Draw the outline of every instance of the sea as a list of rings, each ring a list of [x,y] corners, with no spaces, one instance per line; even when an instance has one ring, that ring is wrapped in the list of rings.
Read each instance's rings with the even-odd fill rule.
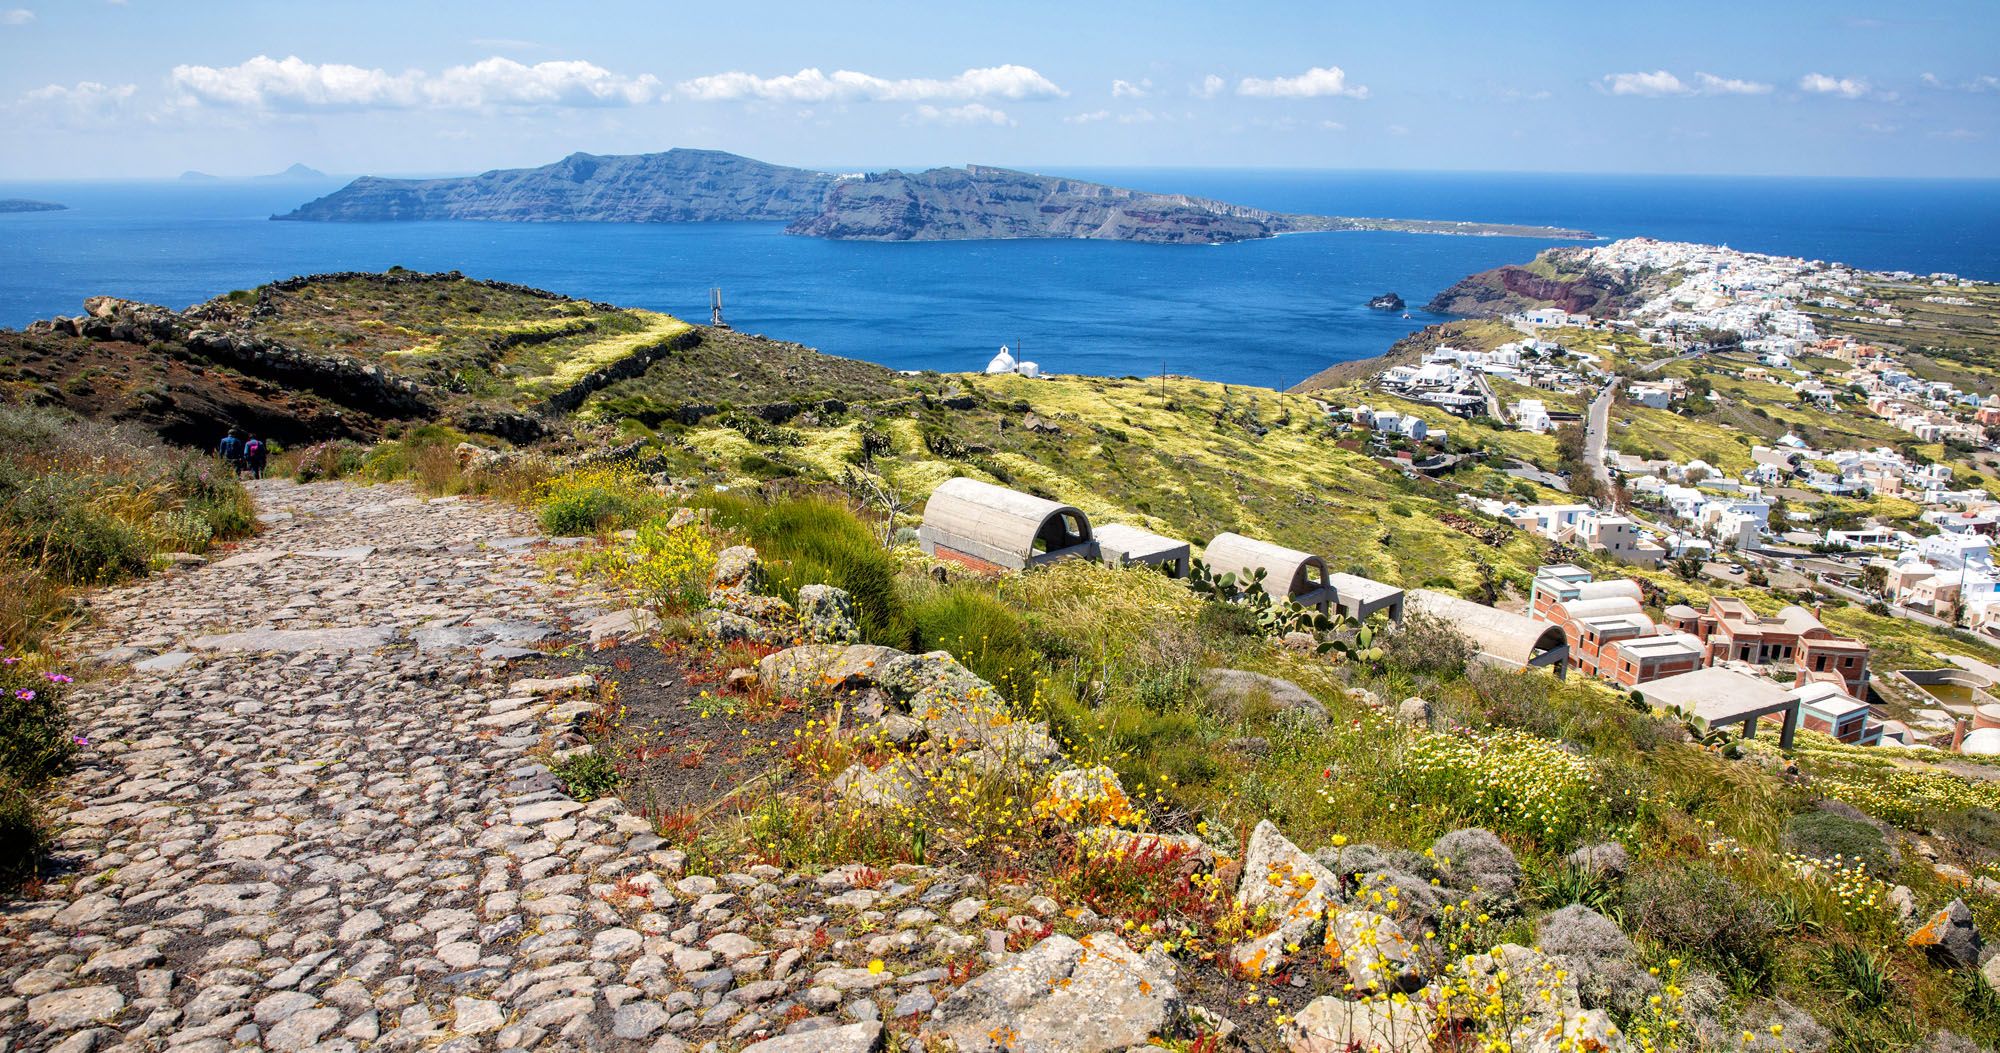
[[[177,307],[294,274],[402,266],[525,283],[570,295],[706,320],[711,288],[721,288],[732,326],[900,369],[977,370],[1004,344],[1050,373],[1138,376],[1172,373],[1237,384],[1286,387],[1333,363],[1381,354],[1406,333],[1445,319],[1421,309],[1432,296],[1472,272],[1527,259],[1556,240],[1360,232],[1315,233],[1221,246],[1169,246],[1070,240],[859,244],[788,236],[776,224],[527,224],[448,222],[345,224],[274,222],[268,218],[338,187],[340,182],[247,181],[0,183],[0,196],[61,201],[68,211],[0,215],[0,327],[78,311],[85,297],[106,294]],[[1544,225],[1588,229],[1606,238],[1647,236],[1843,262],[1868,268],[2000,279],[2000,180],[1947,181],[1349,171],[1077,168],[1056,173],[1151,190],[1178,191],[1282,211]],[[1410,304],[1407,314],[1368,309],[1369,298],[1394,291]]]

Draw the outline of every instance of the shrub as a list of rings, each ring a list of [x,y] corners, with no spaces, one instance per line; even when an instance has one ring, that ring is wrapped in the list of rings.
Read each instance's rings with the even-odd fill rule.
[[[554,764],[550,769],[563,784],[568,795],[580,802],[589,802],[615,793],[623,778],[612,760],[601,753],[593,751],[572,755]]]
[[[950,650],[967,668],[994,685],[1007,700],[1020,704],[1029,702],[1044,678],[1040,662],[1021,618],[1008,605],[989,594],[969,585],[954,585],[911,603],[909,613],[915,629],[912,648],[919,651],[938,649]]]
[[[854,600],[858,624],[866,641],[906,649],[911,646],[911,632],[896,585],[898,562],[880,543],[876,533],[848,505],[819,497],[793,497],[768,500],[750,495],[726,493],[705,496],[702,503],[713,510],[716,525],[741,533],[763,558],[771,591],[788,600],[795,599],[798,588],[808,584],[830,584],[847,591]]]
[[[312,445],[298,452],[293,459],[292,474],[295,481],[305,483],[326,479],[337,479],[355,474],[361,470],[366,462],[367,451],[358,444],[342,440],[333,440]]]
[[[1758,972],[1765,966],[1773,926],[1770,906],[1754,891],[1729,877],[1704,860],[1693,864],[1655,870],[1635,878],[1627,885],[1624,904],[1627,917],[1638,931],[1666,945],[1734,969]]]
[[[716,558],[715,548],[706,535],[693,524],[670,528],[666,520],[654,518],[638,529],[633,539],[618,548],[613,569],[616,577],[639,593],[645,602],[668,611],[683,613],[702,607]]]
[[[1504,729],[1489,735],[1453,732],[1420,733],[1409,743],[1396,773],[1402,789],[1424,803],[1447,809],[1472,821],[1532,837],[1551,847],[1564,844],[1588,827],[1597,816],[1602,798],[1598,773],[1592,762],[1564,748],[1564,744],[1521,731]]]
[[[48,784],[67,770],[79,743],[72,736],[62,702],[70,680],[66,675],[37,669],[17,654],[0,655],[0,887],[11,887],[33,876],[48,839],[40,809]]]
[[[1456,674],[1465,668],[1477,651],[1471,641],[1448,623],[1424,613],[1416,612],[1407,616],[1402,626],[1383,639],[1387,665],[1413,675],[1441,676]]]
[[[1892,854],[1881,832],[1870,824],[1822,810],[1815,810],[1793,816],[1786,822],[1781,837],[1781,846],[1787,851],[1809,859],[1826,860],[1837,858],[1859,862],[1871,873],[1879,877],[1891,874],[1893,867]]]
[[[580,536],[621,529],[634,525],[659,509],[663,502],[636,473],[620,467],[588,467],[554,477],[543,484],[536,505],[539,519],[545,531],[558,536]]]
[[[66,584],[101,585],[145,572],[152,549],[140,530],[93,505],[82,480],[68,476],[44,475],[31,480],[0,507],[0,535],[10,555],[42,568],[53,579]]]

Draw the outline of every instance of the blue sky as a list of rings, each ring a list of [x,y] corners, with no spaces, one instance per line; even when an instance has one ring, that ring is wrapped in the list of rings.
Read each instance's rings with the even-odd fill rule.
[[[259,3],[200,0],[0,0],[0,178],[147,177],[198,169],[228,176],[272,171],[297,161],[334,173],[442,173],[544,163],[574,150],[621,154],[695,145],[836,170],[976,162],[1017,166],[1219,166],[2000,177],[2000,1],[1875,2],[1744,0],[1641,4],[1545,2],[1214,2],[816,3],[428,2]]]

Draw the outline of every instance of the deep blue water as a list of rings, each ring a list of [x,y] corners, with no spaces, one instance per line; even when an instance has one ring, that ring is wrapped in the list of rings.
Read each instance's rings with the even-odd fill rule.
[[[1334,361],[1377,355],[1403,334],[1437,319],[1415,309],[1411,320],[1364,308],[1369,296],[1394,290],[1415,306],[1468,273],[1529,258],[1548,243],[1532,240],[1338,232],[1211,247],[1056,241],[895,244],[839,243],[785,236],[775,225],[472,224],[468,223],[318,224],[269,222],[266,218],[339,185],[126,183],[0,184],[0,195],[60,200],[70,211],[0,216],[0,326],[78,310],[85,296],[106,293],[178,307],[298,272],[402,266],[518,281],[574,295],[705,319],[709,287],[721,285],[735,326],[900,368],[977,369],[1000,343],[1018,344],[1048,371],[1118,375],[1168,371],[1248,384],[1288,385]],[[1587,228],[1607,237],[1643,235],[1842,261],[1868,267],[2000,277],[2000,181],[1912,181],[1432,173],[1080,169],[1064,173],[1159,190],[1177,190],[1287,211],[1545,224]]]

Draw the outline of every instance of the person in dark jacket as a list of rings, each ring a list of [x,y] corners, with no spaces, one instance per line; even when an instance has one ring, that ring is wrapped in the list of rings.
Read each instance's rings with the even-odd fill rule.
[[[253,437],[245,440],[243,451],[244,463],[252,479],[261,479],[268,456],[268,445],[260,439]]]
[[[233,471],[241,469],[242,436],[237,429],[231,428],[218,445],[218,454]]]

